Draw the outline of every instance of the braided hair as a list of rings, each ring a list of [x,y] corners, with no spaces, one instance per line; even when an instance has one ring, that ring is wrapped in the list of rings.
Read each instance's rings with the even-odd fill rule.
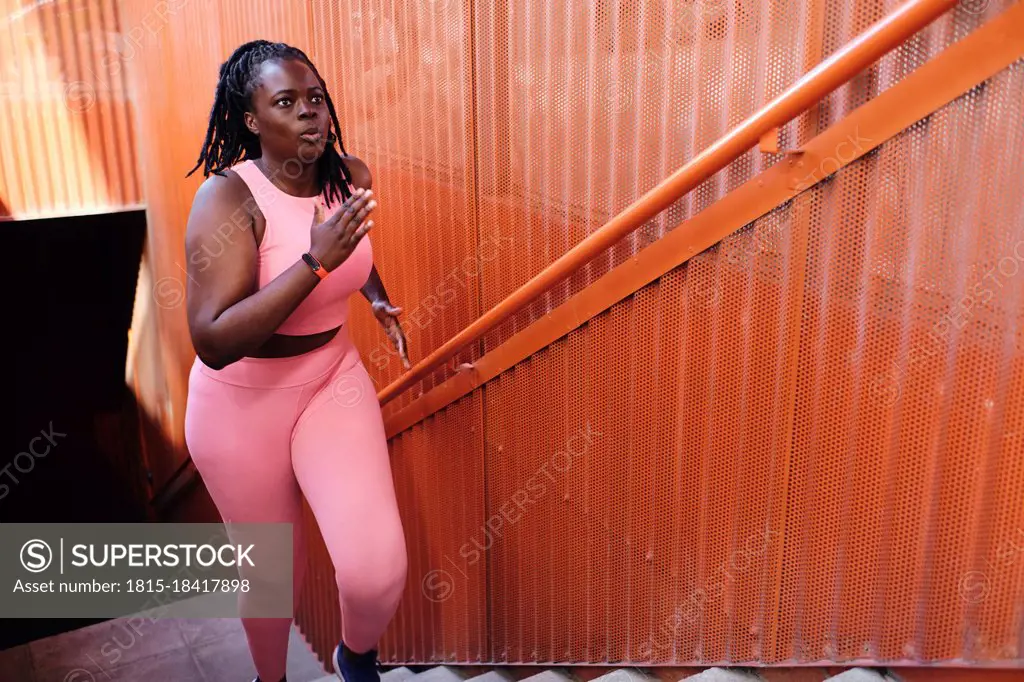
[[[333,126],[339,134],[329,133],[325,150],[318,160],[318,180],[320,193],[324,191],[328,206],[337,198],[342,201],[349,197],[348,183],[352,181],[351,173],[333,144],[336,140],[343,154],[347,155],[340,134],[340,127],[335,108],[322,78],[316,68],[302,50],[283,43],[257,40],[242,44],[220,67],[214,102],[211,110],[207,132],[197,163],[185,177],[190,176],[202,165],[204,177],[212,173],[223,175],[223,171],[241,160],[259,158],[262,154],[259,138],[244,123],[244,113],[251,110],[253,93],[259,84],[260,69],[265,61],[295,59],[303,62],[312,70],[324,89],[325,99]]]

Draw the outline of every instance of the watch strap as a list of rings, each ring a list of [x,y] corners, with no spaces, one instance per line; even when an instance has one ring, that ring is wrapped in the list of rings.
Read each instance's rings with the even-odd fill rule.
[[[307,263],[313,272],[322,280],[327,277],[329,273],[317,259],[308,252],[307,252],[302,255],[303,261]]]

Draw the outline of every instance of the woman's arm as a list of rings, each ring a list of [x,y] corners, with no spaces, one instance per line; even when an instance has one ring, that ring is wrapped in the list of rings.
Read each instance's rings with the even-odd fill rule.
[[[367,190],[372,189],[372,175],[367,164],[356,156],[346,155],[343,159],[351,174],[353,186]],[[365,284],[360,291],[371,304],[379,301],[390,303],[385,287],[374,264]]]
[[[250,354],[262,345],[321,281],[304,262],[299,260],[266,286],[256,291],[258,249],[252,229],[252,217],[244,205],[253,199],[244,182],[231,172],[225,176],[211,175],[200,187],[194,199],[186,230],[186,255],[188,262],[187,314],[193,346],[202,362],[213,369],[220,369]]]
[[[411,367],[408,355],[408,344],[398,319],[401,309],[392,305],[375,265],[373,265],[366,282],[359,290],[370,303],[372,311],[396,348],[406,370]],[[369,191],[372,187],[372,175],[368,166],[359,158],[345,155],[344,160],[352,175],[352,185]]]
[[[396,348],[406,370],[411,367],[407,349],[408,344],[400,324],[397,319],[402,310],[392,305],[387,296],[386,292],[375,267],[372,267],[367,282],[361,290],[365,297],[370,301],[372,312],[384,328],[385,332]]]
[[[374,265],[371,269],[369,276],[365,285],[361,288],[361,292],[371,304],[379,301],[390,303],[385,287]]]

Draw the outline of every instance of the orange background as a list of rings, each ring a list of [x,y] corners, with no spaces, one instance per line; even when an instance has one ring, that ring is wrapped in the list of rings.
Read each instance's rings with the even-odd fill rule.
[[[855,660],[1021,664],[1024,627],[1024,186],[1024,67],[1020,61],[872,152],[654,282],[462,399],[392,438],[392,456],[410,551],[409,586],[381,652],[388,662],[782,663]],[[3,61],[25,70],[4,80],[34,106],[0,111],[0,196],[8,215],[112,210],[145,201],[149,225],[127,374],[148,420],[142,445],[157,490],[186,458],[182,424],[192,352],[183,307],[185,222],[199,178],[183,178],[199,154],[219,66],[240,42],[262,37],[305,49],[329,84],[348,151],[369,163],[380,203],[373,237],[379,269],[394,303],[404,306],[414,361],[424,357],[897,5],[880,0],[517,3],[499,0],[301,1],[52,2],[24,12],[29,3],[1,0],[3,14],[26,12],[0,36]],[[780,131],[780,154],[751,151],[459,356],[476,360],[825,128],[829,128],[1013,2],[965,2]],[[338,631],[332,572],[322,550],[315,558],[300,619],[323,654]],[[363,301],[353,304],[353,335],[379,388],[402,374]],[[449,366],[383,408],[388,417],[455,373]]]

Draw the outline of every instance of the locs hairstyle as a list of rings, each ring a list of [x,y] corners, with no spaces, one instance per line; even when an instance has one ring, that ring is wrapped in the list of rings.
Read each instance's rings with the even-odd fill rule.
[[[326,189],[327,205],[346,200],[350,194],[347,185],[352,179],[350,172],[334,145],[337,140],[341,153],[347,155],[340,134],[340,127],[334,106],[322,77],[303,51],[283,43],[273,43],[262,39],[243,44],[221,65],[214,101],[211,111],[205,140],[196,165],[185,176],[190,176],[202,165],[204,177],[212,173],[223,175],[223,171],[242,160],[258,158],[262,155],[259,138],[245,126],[243,114],[252,109],[252,96],[258,84],[261,65],[268,60],[296,59],[304,62],[313,72],[323,87],[327,105],[333,127],[338,133],[329,132],[326,148],[318,161],[318,179],[321,193]]]

